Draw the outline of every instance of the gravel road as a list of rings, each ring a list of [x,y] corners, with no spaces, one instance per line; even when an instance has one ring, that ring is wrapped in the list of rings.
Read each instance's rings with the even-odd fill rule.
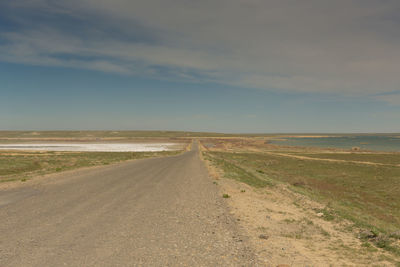
[[[160,266],[257,266],[254,254],[229,211],[216,187],[208,176],[205,168],[198,155],[197,143],[192,150],[177,156],[133,161],[115,165],[66,173],[58,175],[57,179],[44,179],[44,182],[19,187],[0,190],[0,266]]]

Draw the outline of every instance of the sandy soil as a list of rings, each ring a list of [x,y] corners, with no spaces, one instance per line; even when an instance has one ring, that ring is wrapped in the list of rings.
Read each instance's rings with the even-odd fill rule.
[[[242,183],[229,179],[225,179],[220,171],[206,162],[211,177],[215,180],[222,194],[228,194],[230,198],[225,199],[231,209],[231,213],[236,217],[240,224],[246,231],[256,251],[258,258],[268,266],[315,266],[393,266],[393,264],[385,260],[387,253],[381,250],[374,252],[362,246],[362,242],[357,237],[357,233],[352,232],[348,227],[351,223],[344,220],[340,222],[328,221],[324,219],[324,214],[317,211],[325,208],[322,204],[312,201],[307,197],[289,190],[283,183],[271,188],[256,189]]]
[[[247,230],[251,241],[256,249],[258,258],[269,266],[276,266],[280,264],[286,264],[290,266],[370,266],[375,263],[381,266],[393,266],[390,262],[384,260],[380,257],[384,252],[371,253],[362,247],[362,244],[353,232],[346,231],[347,222],[336,223],[324,220],[323,215],[315,213],[315,209],[324,208],[320,204],[310,201],[305,197],[294,193],[281,186],[272,190],[267,189],[255,190],[246,185],[226,179],[218,181],[221,191],[232,196],[227,201],[232,209],[232,213],[240,220],[240,224]]]

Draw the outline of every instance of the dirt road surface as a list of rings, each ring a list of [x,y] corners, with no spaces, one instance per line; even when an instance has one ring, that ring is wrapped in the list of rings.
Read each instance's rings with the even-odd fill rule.
[[[205,168],[199,157],[196,143],[192,150],[179,156],[141,160],[59,175],[56,179],[47,179],[41,183],[0,190],[0,266],[159,266],[253,266],[257,265],[254,255],[235,220],[230,214],[219,192],[208,176]]]

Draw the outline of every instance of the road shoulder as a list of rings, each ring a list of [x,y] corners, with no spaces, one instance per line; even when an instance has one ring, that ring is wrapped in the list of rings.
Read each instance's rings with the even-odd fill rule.
[[[388,261],[390,254],[365,245],[349,228],[350,222],[343,220],[339,222],[329,220],[321,211],[325,206],[291,190],[284,184],[279,184],[262,188],[255,188],[241,182],[225,178],[222,170],[211,165],[209,161],[205,160],[209,173],[220,192],[226,196],[225,200],[231,211],[232,216],[234,216],[244,231],[255,251],[259,260],[267,266],[277,266],[281,264],[291,266],[326,266],[333,265],[346,266],[350,265],[363,266],[369,266],[374,263],[383,266],[392,266],[392,262]]]

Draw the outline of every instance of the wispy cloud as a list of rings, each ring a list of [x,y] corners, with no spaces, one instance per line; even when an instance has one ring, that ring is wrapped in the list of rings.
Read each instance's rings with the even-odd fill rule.
[[[377,99],[388,103],[392,105],[396,106],[400,105],[400,91],[396,91],[398,92],[393,92],[380,94],[374,97]]]
[[[0,4],[0,14],[9,25],[0,29],[0,60],[28,64],[75,67],[131,75],[145,75],[162,79],[172,79],[202,82],[209,81],[263,89],[308,92],[323,92],[353,95],[367,95],[398,90],[400,82],[400,36],[398,32],[400,3],[396,1],[348,0],[330,1],[311,0],[303,1],[281,1],[236,0],[200,1],[160,0],[134,1],[122,0],[109,1],[103,0],[66,1],[45,0],[16,0]]]

